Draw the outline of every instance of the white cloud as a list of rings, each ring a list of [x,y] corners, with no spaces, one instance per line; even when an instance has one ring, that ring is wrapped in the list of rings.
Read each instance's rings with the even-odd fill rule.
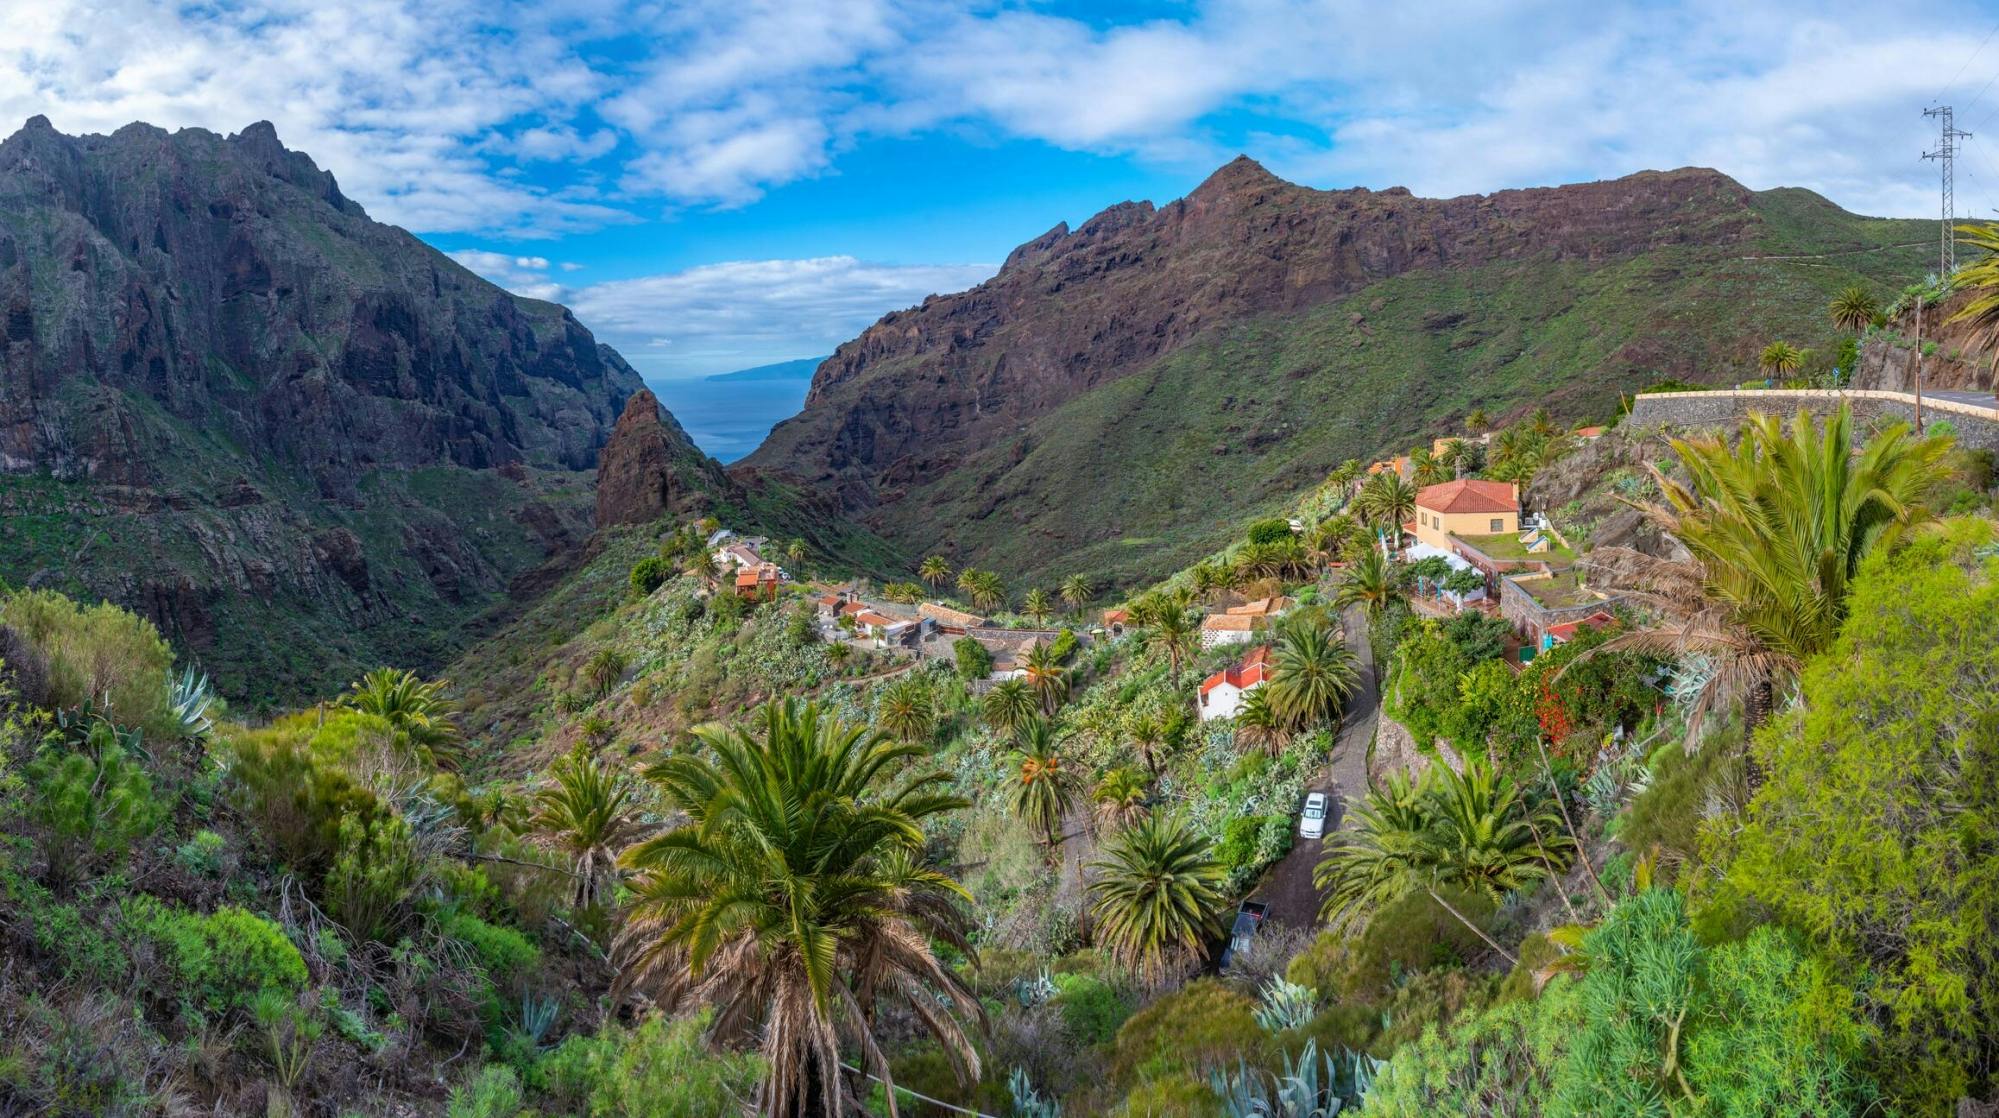
[[[707,374],[829,352],[890,311],[914,305],[928,295],[963,290],[993,275],[994,265],[937,265],[899,266],[868,263],[846,255],[811,259],[742,261],[706,265],[678,272],[595,284],[574,290],[566,300],[581,321],[653,377]]]
[[[568,297],[569,289],[549,276],[550,263],[546,258],[535,256],[522,256],[480,249],[451,251],[447,254],[467,268],[500,286],[519,295],[560,303]]]

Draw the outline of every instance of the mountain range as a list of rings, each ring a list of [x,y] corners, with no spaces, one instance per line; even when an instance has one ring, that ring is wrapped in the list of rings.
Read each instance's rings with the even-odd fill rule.
[[[1400,190],[1317,190],[1282,181],[1248,158],[1237,158],[1184,198],[1163,206],[1129,201],[1020,245],[987,283],[887,315],[820,364],[801,414],[783,423],[739,468],[833,494],[843,509],[911,554],[935,553],[1046,583],[1078,571],[1118,585],[1161,575],[1216,547],[1245,515],[1277,505],[1345,459],[1405,450],[1481,407],[1499,419],[1545,405],[1569,421],[1610,414],[1622,393],[1665,377],[1716,384],[1754,376],[1755,353],[1774,337],[1830,352],[1835,334],[1819,309],[1844,284],[1899,285],[1922,273],[1935,223],[1858,217],[1803,189],[1750,190],[1717,171],[1689,168],[1584,184],[1431,200]]]

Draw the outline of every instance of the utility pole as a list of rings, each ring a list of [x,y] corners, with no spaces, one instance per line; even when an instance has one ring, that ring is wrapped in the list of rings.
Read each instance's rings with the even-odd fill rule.
[[[1920,437],[1923,432],[1922,396],[1922,364],[1923,360],[1922,319],[1924,295],[1918,292],[1915,309],[1915,344],[1913,356],[1914,408],[1914,427],[1916,435]]]
[[[1939,279],[1947,282],[1954,272],[1954,162],[1958,139],[1970,138],[1972,134],[1955,129],[1952,106],[1942,106],[1923,110],[1925,118],[1940,118],[1940,142],[1937,151],[1924,153],[1923,159],[1939,161],[1941,176],[1941,215]]]

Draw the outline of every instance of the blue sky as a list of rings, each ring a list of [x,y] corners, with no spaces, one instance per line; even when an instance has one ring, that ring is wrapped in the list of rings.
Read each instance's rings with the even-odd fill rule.
[[[1935,169],[1916,158],[1935,137],[1919,110],[1942,98],[1975,135],[1959,168],[1959,212],[1990,214],[1999,197],[1999,111],[1999,5],[1684,1],[1644,4],[1451,0],[1415,6],[1286,0],[1187,0],[1141,4],[751,0],[747,2],[324,0],[0,0],[0,124],[44,112],[65,132],[108,131],[133,120],[230,132],[261,118],[336,174],[349,195],[517,292],[562,300],[651,377],[691,376],[826,352],[886,311],[978,282],[1020,241],[1129,197],[1170,201],[1239,151],[1312,187],[1403,186],[1433,197],[1608,177],[1659,166],[1712,165],[1755,187],[1806,185],[1857,211],[1922,217],[1935,212]]]

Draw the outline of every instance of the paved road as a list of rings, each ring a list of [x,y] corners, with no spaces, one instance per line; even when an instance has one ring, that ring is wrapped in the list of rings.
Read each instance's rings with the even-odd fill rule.
[[[1329,793],[1332,800],[1329,830],[1347,825],[1350,807],[1368,792],[1367,759],[1379,714],[1378,684],[1364,614],[1354,607],[1343,616],[1344,637],[1360,663],[1360,679],[1351,707],[1341,724],[1330,763],[1311,781],[1310,789]],[[1268,919],[1297,927],[1317,924],[1320,896],[1312,881],[1312,873],[1323,852],[1323,840],[1296,839],[1290,852],[1267,871],[1250,898],[1270,904]]]
[[[1995,399],[1995,393],[1988,391],[1966,391],[1948,390],[1936,391],[1926,390],[1923,394],[1925,399],[1937,398],[1984,408],[1993,408],[1999,405],[1999,399]]]

